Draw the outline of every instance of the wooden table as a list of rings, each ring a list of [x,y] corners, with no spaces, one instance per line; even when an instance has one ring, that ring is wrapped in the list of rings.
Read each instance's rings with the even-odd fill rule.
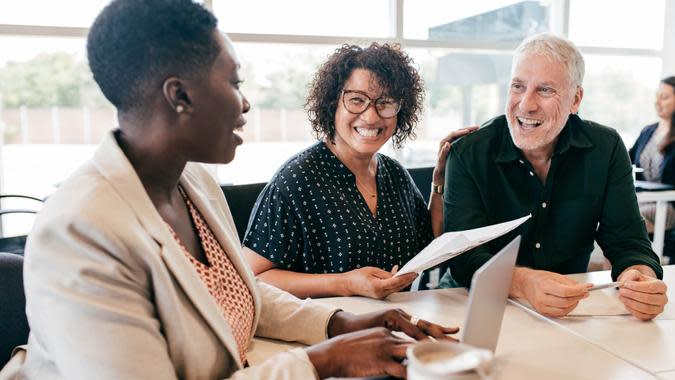
[[[642,322],[630,316],[549,319],[511,301],[507,305],[498,346],[496,351],[497,379],[653,379],[661,377],[675,380],[675,321],[662,316],[651,322]],[[359,297],[339,297],[316,300],[356,313],[363,313],[382,309],[399,307],[422,318],[446,325],[463,327],[468,293],[462,288],[392,294],[385,300],[376,300]],[[258,363],[273,354],[299,345],[256,338],[248,358],[251,363]],[[609,271],[571,276],[583,281],[596,282],[609,282]],[[666,266],[664,270],[665,281],[669,284],[669,299],[675,300],[675,266]],[[675,305],[668,305],[665,315],[675,316]]]

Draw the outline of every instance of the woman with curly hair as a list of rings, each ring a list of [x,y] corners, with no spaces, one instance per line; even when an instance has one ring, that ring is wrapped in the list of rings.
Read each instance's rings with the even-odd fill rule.
[[[442,139],[433,178],[434,188],[428,208],[407,171],[395,160],[377,152],[391,138],[395,148],[401,147],[405,141],[412,138],[421,112],[424,96],[423,85],[410,57],[395,45],[373,43],[366,48],[346,44],[335,51],[318,71],[310,89],[306,105],[313,130],[319,141],[285,162],[260,195],[254,207],[244,241],[248,261],[259,278],[300,297],[340,296],[357,295],[379,298],[408,287],[417,276],[413,273],[393,278],[396,269],[408,261],[442,231],[442,189],[445,161],[452,140],[471,132],[472,128],[457,131]]]
[[[418,340],[429,336],[448,340],[458,330],[422,320],[411,321],[411,316],[398,308],[357,315],[329,306],[300,300],[276,288],[255,280],[243,257],[233,220],[221,189],[201,163],[230,163],[234,158],[251,105],[240,89],[239,60],[228,37],[218,31],[216,18],[201,5],[189,0],[115,0],[105,7],[90,29],[87,42],[88,60],[93,76],[105,96],[116,108],[120,127],[108,133],[93,157],[66,180],[45,204],[28,239],[24,265],[26,312],[31,330],[26,347],[17,349],[9,363],[0,371],[0,379],[269,379],[273,380],[390,375],[404,378],[406,369],[402,363],[409,340],[393,335],[394,329]],[[293,349],[250,364],[247,359],[253,335],[315,345]]]

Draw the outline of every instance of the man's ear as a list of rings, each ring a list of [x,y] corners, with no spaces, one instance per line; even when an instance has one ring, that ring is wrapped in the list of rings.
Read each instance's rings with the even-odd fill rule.
[[[164,82],[162,88],[164,97],[169,107],[178,113],[188,113],[192,112],[191,101],[186,88],[186,84],[182,79],[175,77],[169,77]]]
[[[571,113],[573,114],[577,114],[582,100],[584,92],[583,87],[579,86],[576,86],[576,91],[571,109]]]

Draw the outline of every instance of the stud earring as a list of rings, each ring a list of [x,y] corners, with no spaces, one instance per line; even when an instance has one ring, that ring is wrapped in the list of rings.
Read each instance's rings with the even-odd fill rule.
[[[177,107],[176,105],[176,112],[178,113],[182,113],[184,111],[184,107],[182,105],[178,105]]]

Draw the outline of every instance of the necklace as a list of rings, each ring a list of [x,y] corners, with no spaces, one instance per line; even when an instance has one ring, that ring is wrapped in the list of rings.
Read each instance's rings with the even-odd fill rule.
[[[355,174],[354,178],[355,177],[357,184],[361,186],[362,189],[366,192],[369,197],[374,198],[376,197],[376,193],[371,192],[358,178]]]
[[[361,187],[367,194],[370,198],[375,198],[376,196],[376,190],[375,192],[371,192],[368,188],[368,187],[363,184],[358,178],[355,174],[353,174],[357,184],[358,185],[362,186]],[[333,153],[338,160],[344,165],[348,167],[349,168],[345,163],[345,161],[340,158],[340,154],[337,151],[337,149],[333,150],[329,148]]]

